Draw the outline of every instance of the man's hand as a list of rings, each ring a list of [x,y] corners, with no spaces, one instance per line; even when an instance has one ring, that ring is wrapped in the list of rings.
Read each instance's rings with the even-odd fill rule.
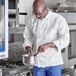
[[[40,45],[38,49],[38,52],[44,52],[48,47],[48,45],[46,44],[42,44],[44,45]]]
[[[57,48],[55,44],[51,42],[50,43],[46,43],[42,45],[39,46],[38,51],[39,52],[43,52],[48,48]]]
[[[26,46],[25,49],[26,49],[28,54],[32,54],[32,48],[30,46]]]

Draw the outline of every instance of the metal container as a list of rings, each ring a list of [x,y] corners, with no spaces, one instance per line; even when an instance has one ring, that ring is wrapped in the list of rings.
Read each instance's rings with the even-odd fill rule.
[[[28,54],[22,55],[23,59],[23,64],[26,65],[33,65],[35,63],[34,59],[35,61],[35,57],[38,53],[37,51],[37,53],[32,55]]]
[[[35,63],[34,60],[34,56],[32,55],[26,54],[24,55],[23,56],[23,64],[26,65],[33,65]]]

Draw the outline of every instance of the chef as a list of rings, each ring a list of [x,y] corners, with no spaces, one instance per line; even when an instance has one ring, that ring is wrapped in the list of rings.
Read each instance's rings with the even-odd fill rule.
[[[39,52],[37,56],[35,58],[35,63],[33,69],[33,76],[61,76],[61,66],[63,63],[63,61],[62,57],[61,52],[62,49],[68,46],[70,40],[69,37],[69,30],[67,22],[66,22],[65,18],[58,14],[53,12],[48,9],[44,0],[35,0],[33,4],[33,10],[34,14],[28,21],[23,34],[24,39],[24,43],[23,46],[25,50],[26,50],[28,54],[31,54],[32,52],[37,53],[35,52]]]

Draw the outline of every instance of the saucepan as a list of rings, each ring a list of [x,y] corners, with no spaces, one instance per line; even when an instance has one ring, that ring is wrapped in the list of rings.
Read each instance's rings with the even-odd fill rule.
[[[35,61],[35,57],[38,53],[38,52],[34,54],[28,54],[22,55],[23,60],[22,60],[24,65],[33,65],[35,63],[34,59]]]

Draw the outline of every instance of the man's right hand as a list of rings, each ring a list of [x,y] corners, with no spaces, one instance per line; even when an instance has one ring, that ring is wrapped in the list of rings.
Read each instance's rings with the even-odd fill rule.
[[[27,54],[32,54],[32,48],[30,46],[26,46],[25,49],[27,50]]]

